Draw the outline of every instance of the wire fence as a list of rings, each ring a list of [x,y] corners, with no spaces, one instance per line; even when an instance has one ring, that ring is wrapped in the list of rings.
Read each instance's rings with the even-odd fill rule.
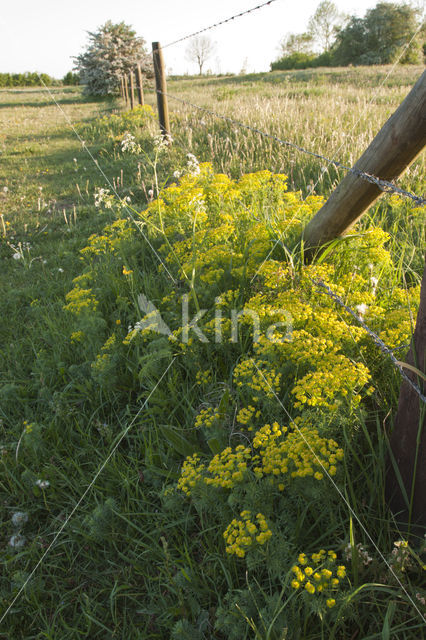
[[[289,147],[316,158],[336,167],[346,171],[378,187],[382,192],[393,193],[403,197],[409,198],[415,202],[417,206],[422,206],[426,204],[426,198],[417,195],[402,189],[393,183],[355,168],[345,165],[337,160],[333,160],[319,153],[307,149],[291,141],[282,139],[274,135],[252,126],[241,122],[202,106],[195,104],[183,99],[157,89],[157,94],[161,94],[173,100],[184,104],[209,115],[227,122],[235,126],[248,130],[261,136],[272,140],[282,145]]]
[[[177,44],[186,40],[197,36],[208,31],[251,13],[272,4],[278,0],[268,0],[268,1],[234,15],[228,18],[215,23],[207,27],[201,29],[190,34],[184,36],[163,46],[162,49],[164,49]]]

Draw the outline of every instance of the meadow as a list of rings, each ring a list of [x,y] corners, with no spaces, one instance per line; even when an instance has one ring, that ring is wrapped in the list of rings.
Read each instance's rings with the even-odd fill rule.
[[[401,528],[385,504],[384,483],[387,443],[397,405],[400,376],[356,321],[314,286],[319,278],[344,299],[401,358],[409,342],[418,303],[424,252],[424,210],[397,196],[383,195],[348,237],[310,265],[304,263],[299,233],[345,173],[301,152],[170,100],[172,146],[159,138],[152,91],[146,90],[147,106],[128,112],[117,98],[104,101],[84,98],[79,87],[0,90],[0,450],[1,534],[0,543],[0,638],[29,640],[89,638],[221,640],[417,639],[425,616],[424,539]],[[406,66],[297,71],[229,77],[169,78],[169,93],[351,165],[424,70]],[[402,187],[420,195],[424,190],[424,153],[399,181]],[[197,325],[207,339],[182,329],[182,306],[187,303],[189,319],[205,309]],[[272,341],[265,338],[271,323],[290,324],[291,340],[276,330]],[[244,309],[236,337],[229,319]],[[155,307],[171,331],[159,334]],[[259,318],[260,339],[256,341],[252,314]],[[154,306],[143,308],[141,295]]]

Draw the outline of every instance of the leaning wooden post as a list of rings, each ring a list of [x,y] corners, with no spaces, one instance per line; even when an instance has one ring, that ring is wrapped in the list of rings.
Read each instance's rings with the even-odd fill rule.
[[[124,80],[122,76],[121,75],[120,93],[121,98],[124,100],[125,100]]]
[[[364,153],[355,164],[353,168],[386,180],[391,181],[401,175],[422,150],[426,143],[426,70],[402,103],[381,129]],[[366,210],[382,193],[381,188],[349,172],[323,206],[303,231],[303,238],[308,260],[313,254],[315,249],[343,234],[357,221]]]
[[[128,84],[127,75],[125,75],[124,78],[124,86],[125,96],[126,108],[127,106],[129,101]]]
[[[131,109],[133,110],[135,105],[134,94],[134,76],[133,71],[130,71],[129,77],[130,79],[130,101]]]
[[[159,42],[153,42],[152,45],[154,70],[157,96],[157,100],[160,128],[163,136],[171,137],[168,109],[166,77],[162,52]]]
[[[142,80],[142,73],[140,64],[138,62],[137,67],[137,79],[138,91],[139,103],[142,107],[144,104],[143,83]]]

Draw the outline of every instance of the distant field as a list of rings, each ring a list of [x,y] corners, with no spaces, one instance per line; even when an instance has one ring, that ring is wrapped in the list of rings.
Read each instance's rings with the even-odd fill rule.
[[[392,67],[378,67],[322,69],[281,72],[232,77],[181,78],[169,81],[168,92],[178,97],[254,126],[279,137],[346,164],[353,164],[378,130],[399,104],[422,73],[423,67]],[[192,146],[205,160],[211,160],[222,170],[234,174],[266,168],[288,174],[294,187],[306,190],[311,181],[316,182],[321,170],[321,164],[315,159],[208,116],[170,100],[169,107],[176,124],[173,132],[179,143]],[[327,192],[339,174],[330,166],[318,186],[320,192]],[[412,169],[413,179],[424,172],[424,159]]]

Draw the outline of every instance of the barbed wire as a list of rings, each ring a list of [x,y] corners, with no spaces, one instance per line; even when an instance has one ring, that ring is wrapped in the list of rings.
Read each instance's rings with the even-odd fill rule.
[[[228,18],[201,29],[197,31],[182,37],[172,42],[168,43],[162,47],[163,51],[166,48],[191,38],[222,25],[227,23],[238,18],[251,13],[273,3],[278,0],[269,0],[249,9],[244,11],[243,11]]]
[[[208,114],[213,117],[223,120],[241,128],[251,131],[264,137],[275,141],[282,145],[290,147],[323,161],[329,164],[353,174],[362,179],[378,187],[381,191],[389,193],[394,193],[411,199],[419,206],[426,204],[426,198],[421,197],[400,188],[393,183],[353,167],[349,167],[336,160],[332,160],[323,155],[304,148],[291,141],[281,139],[279,137],[247,124],[241,122],[229,117],[183,99],[157,89],[157,92],[171,99]]]
[[[416,393],[422,401],[424,403],[426,403],[426,397],[422,392],[418,385],[412,381],[404,371],[403,367],[393,354],[393,350],[388,347],[374,331],[370,329],[360,316],[343,301],[340,296],[333,292],[330,287],[321,280],[317,281],[310,279],[313,284],[322,290],[322,293],[329,296],[343,308],[362,326],[382,352],[386,354],[391,360],[394,365],[399,371],[401,375],[404,379]]]
[[[410,39],[401,50],[398,56],[389,70],[375,89],[374,93],[371,97],[363,111],[359,116],[357,120],[353,125],[350,131],[352,133],[361,120],[367,110],[372,104],[377,95],[378,91],[385,83],[394,71],[402,58],[420,32],[424,27],[423,19],[421,20],[416,30]],[[312,189],[313,192],[324,174],[327,171],[328,167],[323,167]],[[344,146],[344,142],[342,142],[334,153],[338,154]]]

